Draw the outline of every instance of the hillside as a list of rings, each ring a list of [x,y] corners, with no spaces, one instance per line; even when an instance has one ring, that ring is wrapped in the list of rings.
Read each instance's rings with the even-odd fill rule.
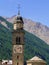
[[[46,44],[44,41],[39,38],[38,37],[26,31],[25,31],[25,43],[24,44],[25,44],[25,50],[24,51],[25,54],[24,54],[24,59],[27,60],[31,58],[36,55],[36,56],[38,56],[43,59],[47,62],[47,65],[49,65],[49,45]],[[7,24],[7,27],[9,25],[9,28],[7,28],[1,24],[0,24],[0,52],[1,54],[0,54],[0,59],[12,59],[12,34],[11,31],[12,31],[12,24],[7,21],[4,21]],[[0,18],[1,21],[1,18]],[[9,28],[11,28],[9,29]],[[3,19],[3,18],[2,19]]]
[[[24,18],[24,29],[29,32],[35,35],[43,40],[48,44],[49,44],[49,27],[46,26],[38,22],[33,21],[29,19]],[[12,23],[13,23],[13,21],[16,16],[16,15],[13,16],[9,18],[6,18],[6,20],[7,20]]]

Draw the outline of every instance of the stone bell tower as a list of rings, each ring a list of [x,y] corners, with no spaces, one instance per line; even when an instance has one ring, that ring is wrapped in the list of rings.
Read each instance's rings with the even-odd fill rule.
[[[13,26],[12,39],[13,48],[12,55],[12,59],[13,65],[24,65],[24,31],[23,27],[24,21],[23,23],[23,19],[19,14],[17,15],[19,16],[15,17]]]

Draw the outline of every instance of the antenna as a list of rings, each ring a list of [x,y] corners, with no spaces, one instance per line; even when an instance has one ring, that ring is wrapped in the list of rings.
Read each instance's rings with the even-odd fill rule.
[[[20,15],[20,4],[18,4],[18,15]]]

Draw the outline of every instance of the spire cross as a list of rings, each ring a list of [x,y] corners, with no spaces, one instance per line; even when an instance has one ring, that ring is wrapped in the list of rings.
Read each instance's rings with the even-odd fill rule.
[[[20,4],[18,4],[18,15],[20,15]]]

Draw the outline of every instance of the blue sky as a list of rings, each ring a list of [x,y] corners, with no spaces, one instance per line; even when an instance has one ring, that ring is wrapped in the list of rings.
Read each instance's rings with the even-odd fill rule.
[[[21,6],[20,10],[21,12],[22,17],[33,20],[33,21],[40,22],[43,24],[48,26],[49,28],[49,0],[0,0],[0,16],[5,16],[10,17],[14,15],[17,15],[18,9],[18,4],[22,5]]]

